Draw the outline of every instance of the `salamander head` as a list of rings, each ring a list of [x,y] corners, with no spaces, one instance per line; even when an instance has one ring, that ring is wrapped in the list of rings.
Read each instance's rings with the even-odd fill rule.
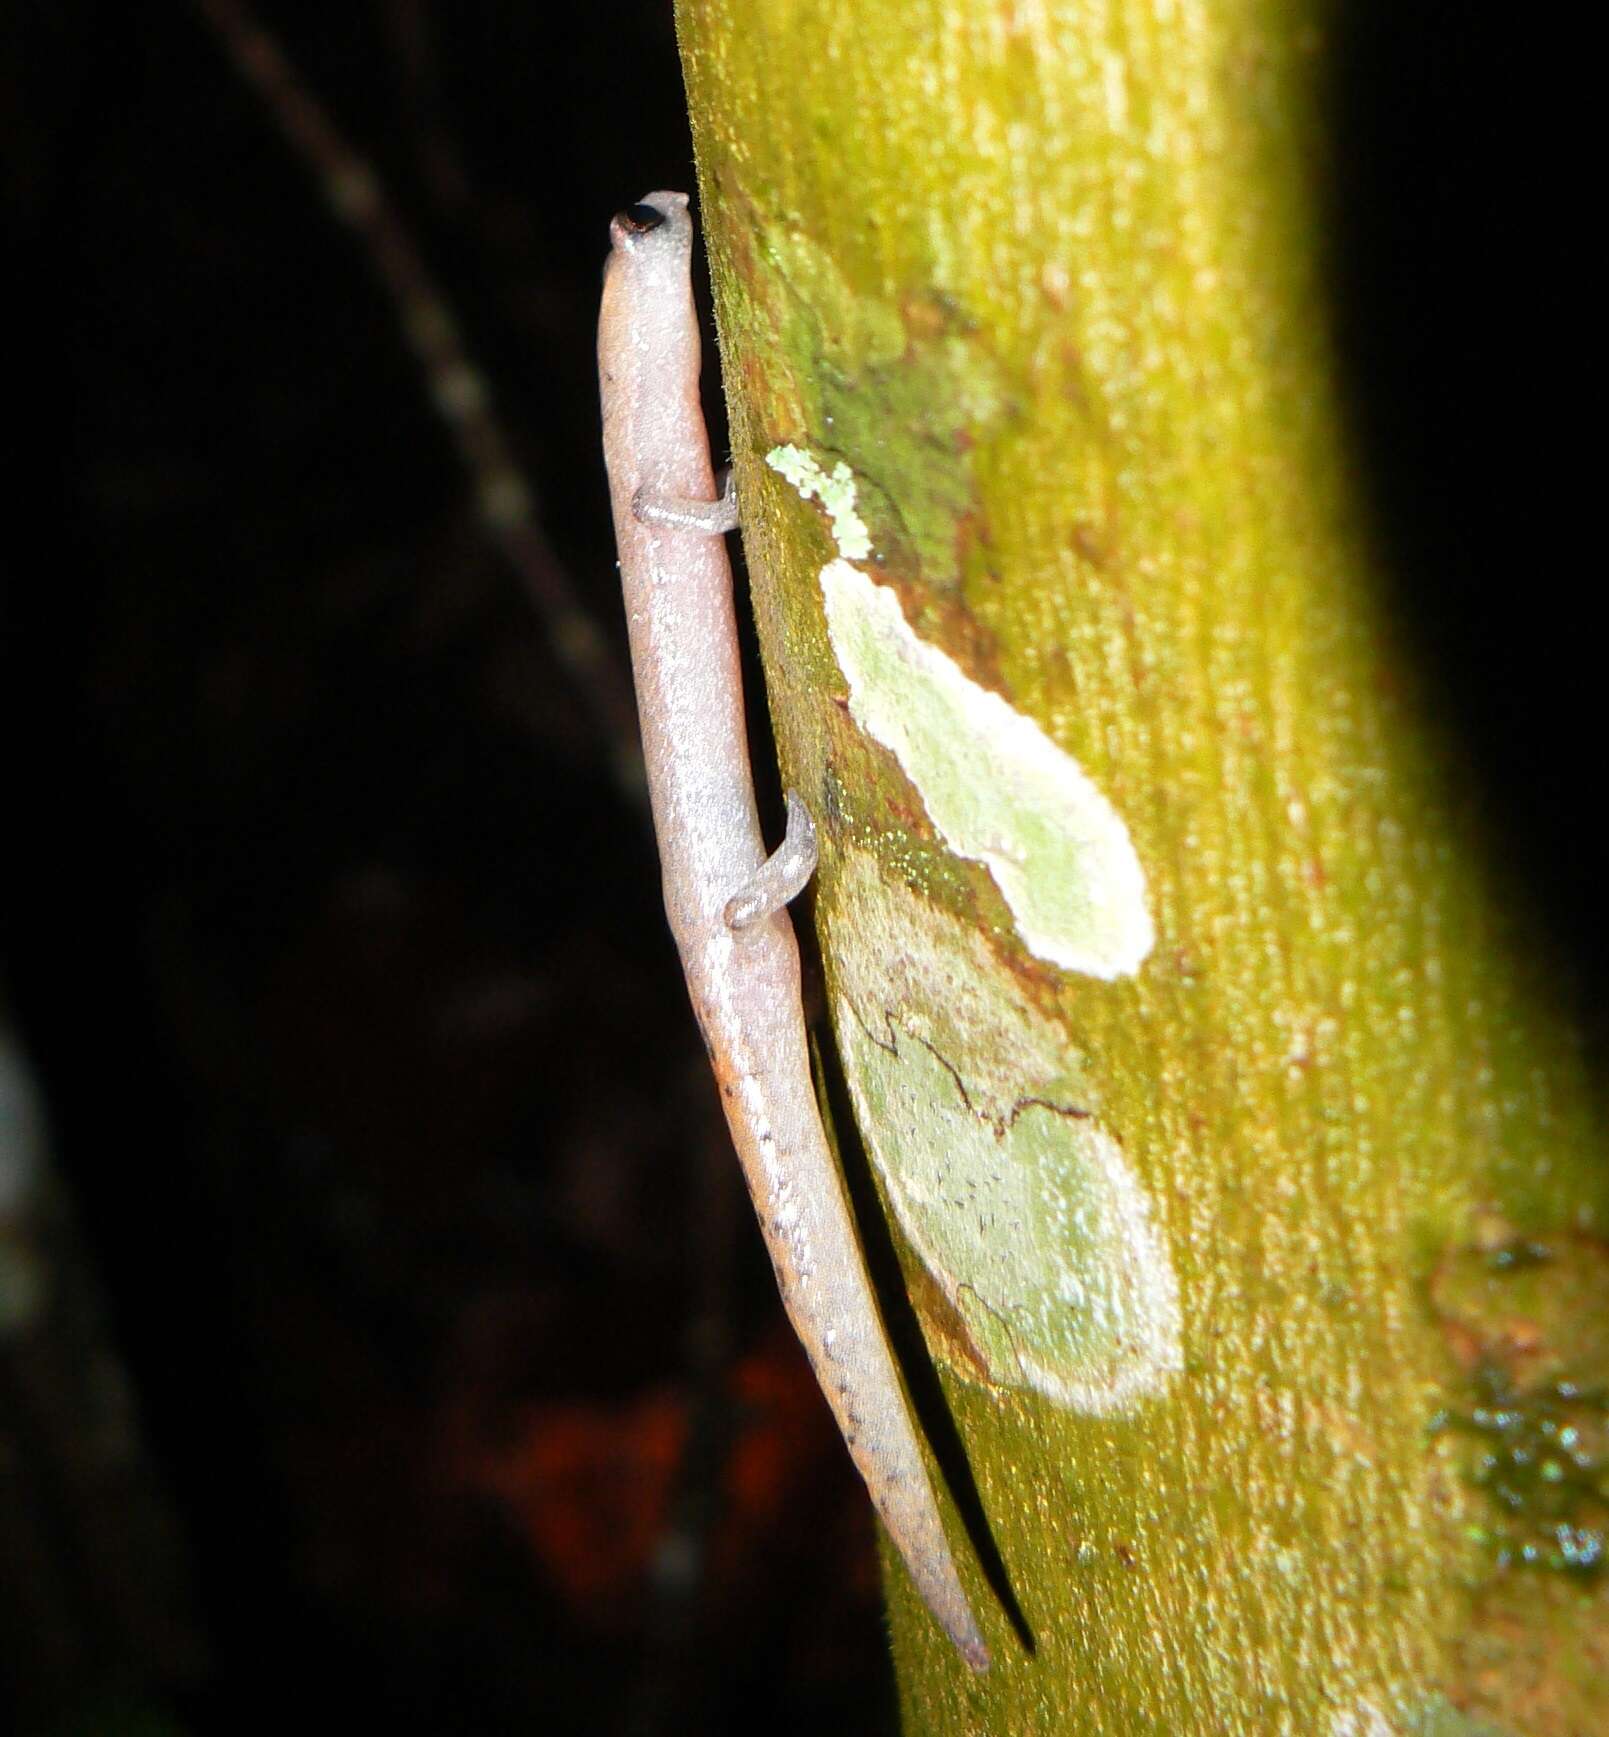
[[[610,224],[611,247],[616,253],[663,252],[667,254],[691,252],[692,221],[688,211],[689,195],[680,192],[658,191],[646,194],[641,201],[616,214]]]

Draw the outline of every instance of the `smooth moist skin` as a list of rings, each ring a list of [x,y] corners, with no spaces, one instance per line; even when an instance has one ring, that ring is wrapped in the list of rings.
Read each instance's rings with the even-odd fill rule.
[[[785,906],[814,866],[814,831],[801,802],[791,796],[788,839],[769,868],[758,821],[747,754],[731,571],[720,531],[736,521],[716,500],[699,392],[700,337],[691,292],[692,225],[686,194],[658,191],[613,219],[598,334],[603,431],[641,726],[667,913],[722,1095],[728,1122],[788,1311],[869,1492],[927,1605],[974,1670],[986,1670],[990,1658],[958,1577],[867,1275],[838,1169],[825,1141],[810,1077],[797,946]]]

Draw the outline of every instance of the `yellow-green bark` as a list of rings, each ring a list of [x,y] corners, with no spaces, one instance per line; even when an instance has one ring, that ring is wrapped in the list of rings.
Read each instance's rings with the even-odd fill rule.
[[[755,601],[783,770],[822,822],[821,935],[840,1031],[886,991],[940,1064],[1011,1104],[1010,1070],[1105,1130],[1143,1192],[1176,1283],[1183,1358],[1136,1397],[1071,1403],[1009,1373],[903,1239],[904,1270],[1034,1652],[1025,1651],[967,1550],[966,1571],[998,1662],[974,1682],[891,1569],[895,1649],[908,1730],[966,1732],[1589,1732],[1609,1648],[1607,1581],[1591,1564],[1607,1525],[1604,1406],[1558,1383],[1608,1385],[1605,1148],[1576,1039],[1525,922],[1492,876],[1378,588],[1339,413],[1321,230],[1326,8],[1299,0],[680,0],[678,14]],[[1158,939],[1140,969],[1104,981],[1032,956],[988,872],[946,849],[908,776],[850,717],[817,574],[834,553],[825,518],[761,461],[783,442],[850,467],[875,554],[857,565],[899,596],[910,627],[1067,749],[1122,818],[1142,863]],[[1008,1036],[963,1029],[969,974]],[[1479,1480],[1483,1453],[1516,1485],[1507,1507]],[[878,949],[931,958],[919,987]],[[935,1036],[944,973],[961,1013]],[[851,1084],[868,1051],[844,1044]]]

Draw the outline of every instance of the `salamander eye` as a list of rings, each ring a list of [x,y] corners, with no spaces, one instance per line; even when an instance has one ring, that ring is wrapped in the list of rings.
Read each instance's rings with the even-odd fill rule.
[[[610,224],[611,241],[615,247],[629,249],[638,241],[663,226],[667,221],[667,213],[648,203],[637,203],[617,213]]]

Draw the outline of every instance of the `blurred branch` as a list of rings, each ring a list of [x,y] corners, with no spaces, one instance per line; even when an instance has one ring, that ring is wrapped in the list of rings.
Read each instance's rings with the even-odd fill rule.
[[[257,92],[282,136],[316,177],[333,214],[357,236],[395,308],[401,335],[427,374],[430,396],[474,484],[479,521],[516,571],[546,628],[548,645],[586,700],[609,747],[613,776],[622,793],[638,807],[646,801],[634,704],[625,668],[580,602],[572,582],[537,521],[533,494],[495,410],[490,384],[471,358],[451,306],[430,273],[373,167],[347,144],[278,44],[237,0],[193,0],[237,72]]]

